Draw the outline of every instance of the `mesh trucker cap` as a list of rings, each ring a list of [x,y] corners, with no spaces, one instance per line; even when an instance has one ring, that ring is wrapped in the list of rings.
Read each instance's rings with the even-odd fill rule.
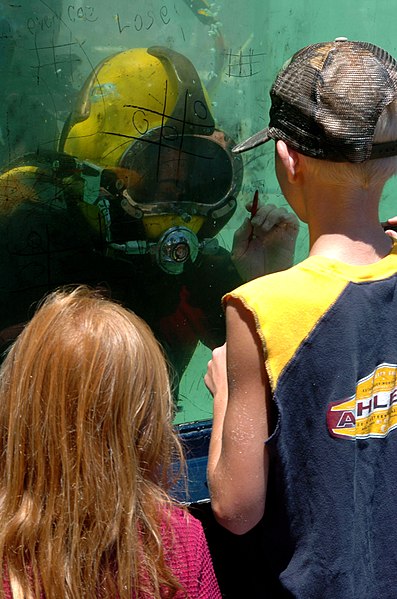
[[[338,38],[332,42],[319,43],[305,47],[293,55],[280,71],[270,91],[271,102],[269,126],[233,148],[233,152],[240,153],[256,147],[270,140],[283,140],[291,147],[304,155],[337,162],[349,162],[358,163],[370,159],[397,155],[397,141],[373,144],[374,131],[380,115],[385,107],[397,98],[397,61],[381,48],[366,42],[349,41],[345,38]]]

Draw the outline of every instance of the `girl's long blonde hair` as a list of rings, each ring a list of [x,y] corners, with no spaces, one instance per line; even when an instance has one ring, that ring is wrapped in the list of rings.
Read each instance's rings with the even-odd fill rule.
[[[161,533],[171,501],[167,492],[173,461],[183,462],[180,443],[172,427],[172,403],[167,365],[162,352],[149,327],[133,313],[85,287],[72,290],[60,290],[49,295],[8,353],[0,373],[0,561],[21,597],[39,597],[41,592],[49,599],[99,597],[129,598],[143,590],[148,597],[173,596],[179,587],[178,582],[167,567],[163,555]]]

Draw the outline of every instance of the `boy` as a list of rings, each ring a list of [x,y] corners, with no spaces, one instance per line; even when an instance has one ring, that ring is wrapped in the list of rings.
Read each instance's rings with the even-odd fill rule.
[[[383,230],[377,214],[383,185],[397,170],[397,62],[383,50],[371,44],[341,39],[309,46],[296,53],[279,74],[271,90],[270,126],[234,148],[241,152],[273,139],[276,146],[276,172],[283,194],[298,217],[309,225],[310,252],[307,260],[282,272],[258,278],[226,295],[227,345],[215,350],[204,381],[214,396],[214,421],[208,469],[213,510],[220,523],[233,532],[242,535],[263,519],[268,554],[263,559],[278,580],[269,597],[295,597],[305,599],[388,598],[396,596],[397,566],[396,502],[394,488],[397,477],[397,317],[397,247]]]

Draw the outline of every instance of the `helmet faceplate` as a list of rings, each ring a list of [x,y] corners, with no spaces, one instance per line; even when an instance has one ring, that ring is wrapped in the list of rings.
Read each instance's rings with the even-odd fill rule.
[[[147,49],[131,49],[108,58],[101,62],[86,82],[80,94],[78,105],[65,124],[59,150],[114,172],[118,178],[118,188],[122,206],[129,215],[142,222],[147,239],[158,240],[172,227],[186,227],[200,237],[200,230],[210,230],[205,224],[212,221],[211,234],[215,235],[234,212],[243,174],[241,157],[230,152],[234,142],[216,128],[209,106],[208,96],[192,63],[182,55],[164,47],[154,47]]]

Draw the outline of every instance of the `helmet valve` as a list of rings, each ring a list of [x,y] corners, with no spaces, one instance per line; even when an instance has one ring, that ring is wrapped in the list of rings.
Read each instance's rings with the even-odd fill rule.
[[[189,259],[193,262],[196,260],[199,249],[199,242],[196,234],[186,227],[173,227],[164,233],[156,245],[156,256],[158,264],[164,271],[173,274],[179,274],[183,271],[184,263]]]

